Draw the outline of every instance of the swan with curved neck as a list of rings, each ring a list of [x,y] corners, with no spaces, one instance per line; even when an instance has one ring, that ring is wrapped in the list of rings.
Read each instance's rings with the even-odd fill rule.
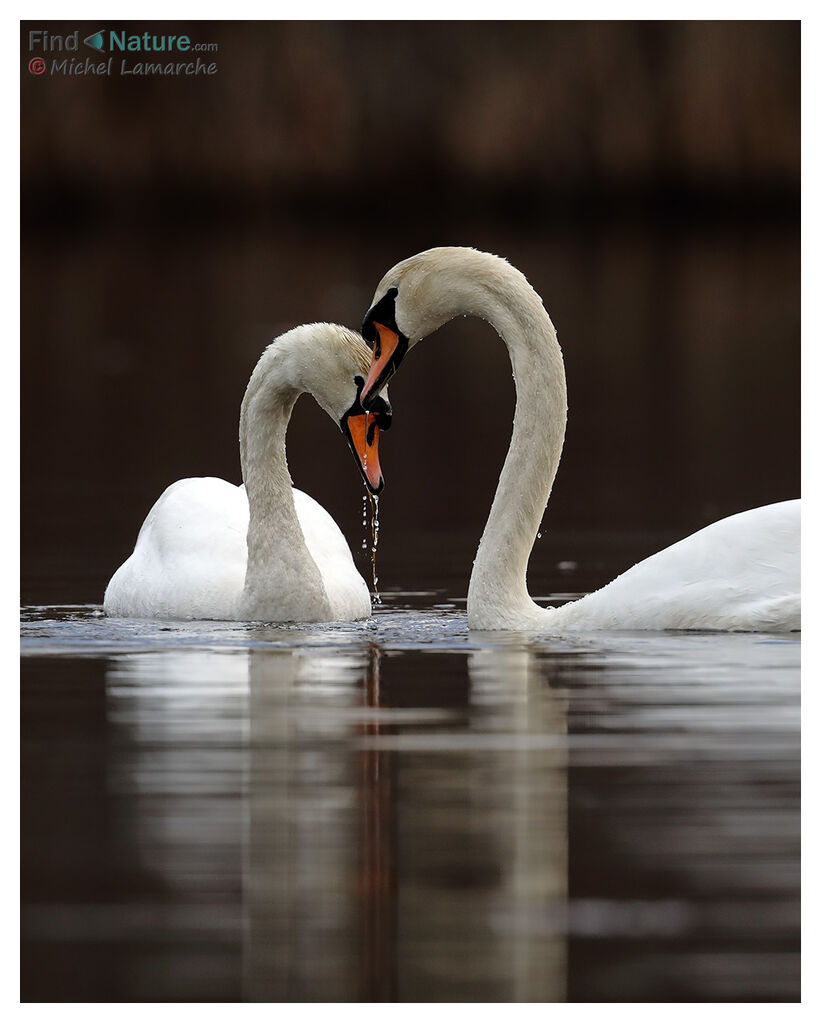
[[[526,579],[527,564],[557,471],[564,440],[567,411],[565,372],[556,332],[538,294],[519,271],[499,256],[459,247],[432,248],[397,264],[382,278],[363,324],[363,335],[372,348],[371,366],[361,395],[367,409],[412,346],[456,316],[474,315],[491,322],[509,350],[516,390],[516,407],[510,445],[471,575],[467,599],[468,626],[478,629],[650,629],[787,630],[800,628],[800,513],[798,500],[767,506],[721,520],[632,567],[604,588],[559,608],[541,608],[528,595]]]
[[[239,435],[243,485],[238,487],[217,478],[184,479],[170,486],[151,509],[140,531],[133,553],[112,577],[104,597],[104,611],[114,617],[270,621],[330,621],[363,619],[372,613],[368,586],[356,569],[346,540],[329,514],[311,497],[292,487],[285,451],[286,431],[296,399],[309,392],[346,435],[370,492],[379,494],[384,484],[378,457],[379,430],[389,427],[391,412],[386,399],[379,399],[368,412],[361,406],[360,395],[370,355],[359,335],[337,325],[321,323],[298,327],[282,335],[265,350],[253,371],[242,402]]]

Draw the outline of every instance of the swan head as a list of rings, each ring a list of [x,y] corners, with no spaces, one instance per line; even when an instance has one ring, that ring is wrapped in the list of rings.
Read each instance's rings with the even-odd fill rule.
[[[373,353],[362,396],[363,405],[369,409],[374,398],[398,368],[409,349],[461,312],[482,313],[484,295],[502,268],[511,269],[501,257],[464,247],[438,247],[426,250],[396,264],[383,278],[376,290],[372,304],[363,321],[362,335]]]
[[[329,324],[316,324],[307,339],[310,346],[310,359],[306,362],[302,346],[297,364],[300,388],[310,392],[324,411],[339,425],[355,457],[364,481],[371,493],[379,494],[385,486],[380,464],[378,448],[380,431],[386,430],[391,426],[392,412],[386,391],[379,395],[366,411],[361,402],[361,395],[371,355],[359,334],[340,326]]]

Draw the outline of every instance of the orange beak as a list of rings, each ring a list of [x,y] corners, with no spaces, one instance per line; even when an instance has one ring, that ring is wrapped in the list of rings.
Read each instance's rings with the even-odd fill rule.
[[[374,321],[373,325],[377,333],[373,348],[370,369],[361,394],[363,405],[371,394],[381,388],[395,371],[401,358],[395,359],[400,342],[399,334],[380,323]]]
[[[355,454],[368,487],[374,494],[378,494],[384,488],[384,480],[380,467],[378,451],[379,429],[376,423],[376,415],[368,413],[357,415],[349,415],[346,421],[349,440]]]

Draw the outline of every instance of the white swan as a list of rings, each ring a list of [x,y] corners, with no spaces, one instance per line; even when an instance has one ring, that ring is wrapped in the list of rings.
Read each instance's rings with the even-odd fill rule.
[[[361,397],[366,408],[397,368],[407,349],[457,315],[476,315],[490,322],[505,342],[511,358],[517,396],[511,443],[470,578],[467,606],[469,627],[477,629],[520,629],[554,631],[569,629],[695,629],[777,631],[800,629],[800,501],[789,501],[737,514],[713,524],[632,567],[602,589],[559,608],[540,608],[527,594],[526,567],[557,470],[564,439],[567,406],[564,367],[556,333],[540,298],[522,274],[500,257],[466,248],[445,247],[428,250],[397,264],[381,281],[363,325],[363,336],[373,348],[371,367]]]
[[[282,335],[265,350],[253,371],[242,402],[239,437],[244,485],[239,487],[217,478],[184,479],[170,486],[151,509],[141,529],[133,553],[116,572],[105,590],[104,611],[114,617],[275,621],[330,621],[363,619],[372,613],[368,587],[356,568],[345,538],[329,514],[311,497],[293,488],[286,461],[285,434],[293,407],[299,395],[307,391],[340,426],[358,460],[368,487],[376,494],[384,486],[378,459],[378,432],[390,424],[390,406],[382,400],[367,414],[358,401],[370,354],[359,335],[335,324],[313,324],[298,327]]]

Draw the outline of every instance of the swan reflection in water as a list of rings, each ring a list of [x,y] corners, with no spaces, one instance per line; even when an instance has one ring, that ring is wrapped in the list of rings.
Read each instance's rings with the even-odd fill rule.
[[[242,920],[230,920],[230,909],[216,900],[206,909],[215,927],[220,918],[242,934],[242,999],[246,1001],[561,1000],[565,997],[565,910],[567,894],[567,755],[563,742],[530,742],[537,735],[566,733],[564,698],[545,684],[530,650],[520,639],[469,651],[463,684],[441,684],[463,652],[431,653],[429,685],[403,654],[370,643],[334,649],[314,645],[318,634],[288,631],[289,648],[224,652],[198,650],[113,658],[107,682],[112,718],[145,733],[128,782],[136,798],[144,865],[183,890],[192,886],[191,839],[198,840],[203,874],[215,871],[219,849],[233,845],[242,862]],[[156,813],[157,782],[179,794],[167,814]],[[240,785],[242,800],[228,798]]]

